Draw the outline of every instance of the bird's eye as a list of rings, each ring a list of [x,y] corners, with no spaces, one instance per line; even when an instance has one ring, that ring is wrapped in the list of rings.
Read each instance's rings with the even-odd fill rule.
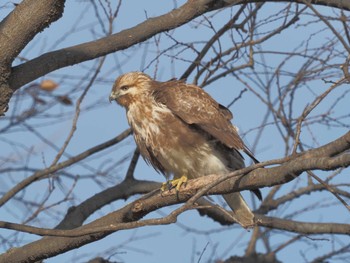
[[[120,88],[120,89],[124,91],[128,90],[129,88],[130,87],[125,85]]]

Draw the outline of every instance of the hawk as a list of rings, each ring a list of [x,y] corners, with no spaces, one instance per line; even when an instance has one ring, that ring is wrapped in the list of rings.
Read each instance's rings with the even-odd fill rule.
[[[133,131],[133,136],[141,154],[147,163],[151,164],[157,171],[163,174],[168,178],[172,175],[174,180],[169,182],[178,190],[183,183],[190,179],[211,174],[221,174],[240,169],[245,166],[243,157],[239,151],[243,151],[256,162],[257,161],[240,137],[235,126],[231,125],[232,114],[228,109],[218,103],[202,89],[195,85],[187,84],[183,81],[175,80],[160,82],[141,72],[130,72],[118,77],[113,86],[109,99],[114,100],[126,109],[127,120]],[[244,227],[253,226],[255,217],[239,192],[222,195],[233,211],[236,221]],[[257,189],[253,191],[261,201],[261,192]]]

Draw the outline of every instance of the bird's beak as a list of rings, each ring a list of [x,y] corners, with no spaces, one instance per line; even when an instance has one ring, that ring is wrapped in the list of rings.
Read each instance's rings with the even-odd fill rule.
[[[116,100],[119,96],[119,94],[113,91],[112,91],[109,97],[110,104],[113,100]]]

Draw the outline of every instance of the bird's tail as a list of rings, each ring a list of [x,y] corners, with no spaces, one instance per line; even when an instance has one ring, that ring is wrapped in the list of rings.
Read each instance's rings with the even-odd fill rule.
[[[231,209],[233,210],[235,218],[240,225],[245,228],[252,227],[254,224],[254,215],[243,198],[241,194],[237,192],[237,193],[224,194],[223,197]]]

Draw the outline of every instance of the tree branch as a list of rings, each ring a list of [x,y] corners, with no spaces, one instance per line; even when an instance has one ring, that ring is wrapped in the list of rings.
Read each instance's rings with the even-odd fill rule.
[[[337,0],[310,0],[311,4],[323,6],[327,6],[345,10],[350,11],[350,5],[349,1]],[[267,0],[269,1],[263,0],[251,0],[247,1],[243,0],[223,0],[219,2],[221,2],[223,6],[232,5],[236,5],[245,3],[249,2],[250,3],[256,3],[269,2],[273,3],[278,2],[278,3],[282,2],[299,3],[304,4],[304,0]]]
[[[42,31],[52,23],[57,20],[62,16],[64,7],[65,0],[50,0],[46,1],[26,0],[20,3],[6,18],[1,21],[0,26],[0,108],[0,116],[4,115],[8,108],[8,102],[12,96],[14,89],[7,83],[11,73],[11,64],[16,57],[23,49],[34,37],[37,33]]]
[[[18,6],[15,9],[0,25],[0,37],[2,40],[0,44],[0,61],[0,95],[0,116],[4,115],[8,108],[8,103],[14,92],[22,86],[46,74],[58,69],[93,59],[117,51],[126,49],[131,46],[144,41],[159,33],[176,28],[207,12],[230,6],[235,5],[257,2],[266,2],[268,1],[254,0],[247,1],[227,0],[218,1],[210,0],[199,0],[195,1],[189,0],[182,6],[164,15],[148,19],[144,22],[134,27],[101,39],[47,53],[20,65],[12,68],[10,73],[10,65],[15,57],[35,35],[61,16],[63,11],[64,4],[65,0],[36,1],[34,0],[26,0]],[[331,6],[346,10],[350,10],[350,5],[348,1],[334,0],[312,0],[311,4]],[[270,2],[292,2],[303,3],[303,0],[297,1],[275,1],[271,0]],[[34,15],[28,16],[26,14],[34,12]],[[33,25],[28,28],[28,24]]]
[[[258,226],[262,226],[275,229],[284,230],[289,232],[293,232],[307,235],[320,234],[335,234],[350,235],[350,224],[326,223],[304,222],[289,220],[270,217],[265,216],[257,214],[255,218],[256,218]]]
[[[79,237],[47,237],[19,248],[15,248],[0,256],[0,262],[12,262],[12,260],[31,262],[56,255],[102,238],[118,230],[127,229],[149,225],[169,224],[176,221],[178,215],[188,209],[199,208],[195,204],[197,198],[204,194],[220,194],[276,185],[290,181],[300,175],[302,171],[315,169],[330,170],[342,167],[350,166],[350,154],[339,152],[335,157],[319,156],[316,149],[305,153],[282,159],[277,162],[272,161],[254,165],[234,172],[227,175],[210,175],[189,181],[187,186],[177,194],[174,190],[167,192],[148,195],[122,208],[88,224],[67,232],[56,232],[61,235],[64,233],[71,236],[84,235]],[[350,225],[332,226],[328,224],[320,224],[318,228],[312,228],[315,224],[308,223],[302,224],[293,223],[280,219],[274,219],[257,214],[257,224],[262,226],[278,228],[293,232],[312,233],[328,233],[349,234]],[[180,203],[189,201],[164,218],[141,220],[145,215],[162,207]],[[327,147],[341,143],[347,144],[347,149],[350,149],[350,131],[348,133],[331,143]],[[278,167],[254,169],[261,166],[275,163],[281,163]],[[47,234],[62,230],[42,230]],[[11,226],[7,223],[2,224],[6,226]]]
[[[62,16],[64,7],[65,0],[49,0],[45,1],[25,0],[20,3],[0,24],[0,58],[1,64],[10,66],[12,62],[15,58],[22,50],[33,38],[36,34],[40,32]]]
[[[173,29],[182,25],[210,10],[209,4],[216,1],[210,0],[199,0],[197,1],[188,1],[180,7],[164,15],[148,19],[144,22],[132,28],[124,30],[118,33],[97,40],[47,53],[27,62],[13,68],[10,80],[10,84],[13,90],[15,90],[27,83],[41,76],[60,68],[76,64],[102,56],[114,52],[125,49],[136,44],[144,41],[159,33]]]
[[[202,0],[193,1],[189,0],[182,6],[166,14],[156,17],[148,19],[144,22],[136,26],[104,38],[51,52],[42,55],[34,59],[13,68],[10,78],[11,89],[16,90],[25,84],[41,76],[58,69],[83,62],[89,60],[114,52],[125,49],[136,44],[144,41],[159,33],[176,28],[207,12],[232,5],[236,5],[246,3],[248,1],[224,1]],[[313,0],[312,4],[332,6],[346,10],[350,10],[350,3],[345,1],[327,0],[321,1]],[[249,2],[265,2],[267,1],[251,0]],[[286,2],[300,2],[291,0]],[[280,1],[268,1],[271,2],[282,2]]]
[[[0,207],[4,205],[8,201],[16,194],[27,186],[36,181],[46,177],[46,176],[51,174],[71,165],[84,159],[92,155],[93,154],[105,149],[121,141],[131,134],[131,129],[127,129],[116,137],[108,141],[94,147],[86,151],[67,160],[57,164],[51,166],[45,169],[39,171],[28,177],[19,183],[11,189],[0,198]]]

